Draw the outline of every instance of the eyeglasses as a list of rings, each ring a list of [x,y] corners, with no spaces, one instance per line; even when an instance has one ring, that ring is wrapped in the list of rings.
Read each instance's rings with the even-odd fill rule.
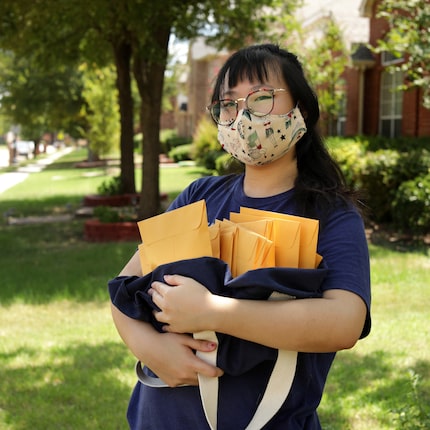
[[[247,109],[250,113],[256,116],[262,117],[269,114],[273,110],[274,104],[274,97],[275,93],[288,91],[281,88],[273,89],[262,88],[249,93],[245,98],[239,98],[235,100],[231,99],[224,99],[215,101],[210,105],[207,108],[215,122],[220,125],[228,126],[232,124],[235,120],[239,111],[238,106],[238,101],[244,101]]]

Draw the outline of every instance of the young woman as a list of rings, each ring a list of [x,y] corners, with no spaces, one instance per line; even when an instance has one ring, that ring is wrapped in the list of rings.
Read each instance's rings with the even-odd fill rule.
[[[229,217],[230,212],[238,212],[240,206],[319,219],[318,253],[323,257],[328,272],[321,286],[322,297],[299,300],[277,301],[235,299],[214,294],[193,278],[172,273],[161,282],[154,282],[150,291],[153,301],[162,310],[154,315],[158,322],[165,324],[165,333],[159,333],[150,324],[130,318],[113,305],[112,314],[119,333],[133,354],[171,388],[152,388],[140,383],[136,386],[129,405],[128,417],[131,429],[208,429],[199,394],[197,374],[218,378],[223,388],[219,397],[217,429],[245,429],[256,410],[272,367],[258,366],[241,379],[205,362],[196,355],[196,351],[208,352],[216,348],[214,342],[194,339],[187,334],[210,330],[281,350],[298,351],[296,371],[289,394],[279,410],[263,428],[267,429],[321,429],[316,410],[320,401],[325,381],[336,351],[353,347],[359,338],[366,336],[370,329],[370,281],[368,252],[363,224],[353,194],[347,191],[341,172],[328,153],[317,130],[319,111],[317,98],[307,82],[296,56],[272,44],[246,47],[233,54],[219,72],[209,110],[218,127],[221,146],[245,165],[244,174],[207,177],[195,181],[170,205],[170,210],[204,199],[206,203],[209,223]],[[142,275],[139,258],[136,253],[119,274],[124,277]]]

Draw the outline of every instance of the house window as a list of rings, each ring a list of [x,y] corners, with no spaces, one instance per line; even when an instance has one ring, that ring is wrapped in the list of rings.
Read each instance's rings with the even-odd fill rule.
[[[382,136],[391,138],[401,136],[402,111],[403,95],[403,92],[397,89],[403,82],[403,73],[400,71],[384,71],[381,76],[380,121],[380,133]]]
[[[346,118],[346,96],[344,93],[339,103],[340,107],[336,125],[336,134],[339,136],[345,136]]]
[[[381,64],[385,66],[397,64],[403,62],[404,60],[403,56],[399,57],[387,51],[383,51],[381,54]]]

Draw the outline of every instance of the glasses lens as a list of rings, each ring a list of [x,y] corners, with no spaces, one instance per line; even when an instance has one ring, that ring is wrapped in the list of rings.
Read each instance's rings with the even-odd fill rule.
[[[258,90],[248,95],[247,100],[247,106],[249,110],[253,115],[260,116],[264,116],[268,114],[272,111],[274,104],[273,91],[267,90],[261,89],[263,90]]]
[[[211,114],[213,118],[218,124],[223,125],[228,125],[232,124],[235,120],[237,115],[237,106],[234,100],[225,99],[227,100],[221,100],[212,104],[211,110]]]

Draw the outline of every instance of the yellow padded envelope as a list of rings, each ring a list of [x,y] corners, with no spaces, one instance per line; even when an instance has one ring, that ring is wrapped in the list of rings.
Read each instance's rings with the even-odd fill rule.
[[[273,220],[256,218],[252,217],[249,217],[249,221],[243,221],[247,218],[245,216],[231,211],[229,220],[234,223],[239,224],[244,227],[273,241]]]
[[[220,236],[220,259],[227,263],[231,268],[233,264],[234,254],[234,239],[236,232],[237,226],[233,224],[228,224],[221,221],[217,221],[220,229],[219,238]]]
[[[272,217],[267,216],[265,211],[255,211],[258,212],[265,212],[261,214],[244,212],[241,210],[249,208],[241,208],[239,214],[235,213],[230,213],[230,219],[235,222],[241,225],[253,225],[249,222],[255,222],[266,219],[271,221],[272,227],[270,231],[271,236],[268,238],[274,242],[275,256],[275,262],[277,267],[285,267],[298,268],[299,264],[301,231],[301,225],[299,222]]]
[[[139,255],[143,273],[148,273],[154,270],[157,266],[178,260],[196,258],[206,256],[212,256],[212,250],[209,232],[205,200],[202,200],[182,207],[138,222],[138,226],[143,243],[139,247]]]
[[[240,214],[254,215],[262,218],[266,217],[270,219],[282,219],[301,223],[300,235],[299,268],[304,268],[313,269],[320,260],[316,253],[319,228],[319,221],[314,219],[266,211],[243,207],[240,207]]]
[[[220,258],[220,247],[221,243],[220,232],[220,225],[217,221],[216,223],[209,226],[209,231],[211,244],[212,252],[212,256],[216,258]]]
[[[250,270],[267,267],[275,267],[275,254],[274,245],[272,241],[262,235],[256,233],[244,227],[240,224],[235,224],[228,220],[221,221],[221,236],[223,230],[234,232],[230,239],[233,239],[233,251],[230,266],[233,278]],[[226,262],[225,258],[221,258]],[[227,238],[223,238],[223,241]]]

